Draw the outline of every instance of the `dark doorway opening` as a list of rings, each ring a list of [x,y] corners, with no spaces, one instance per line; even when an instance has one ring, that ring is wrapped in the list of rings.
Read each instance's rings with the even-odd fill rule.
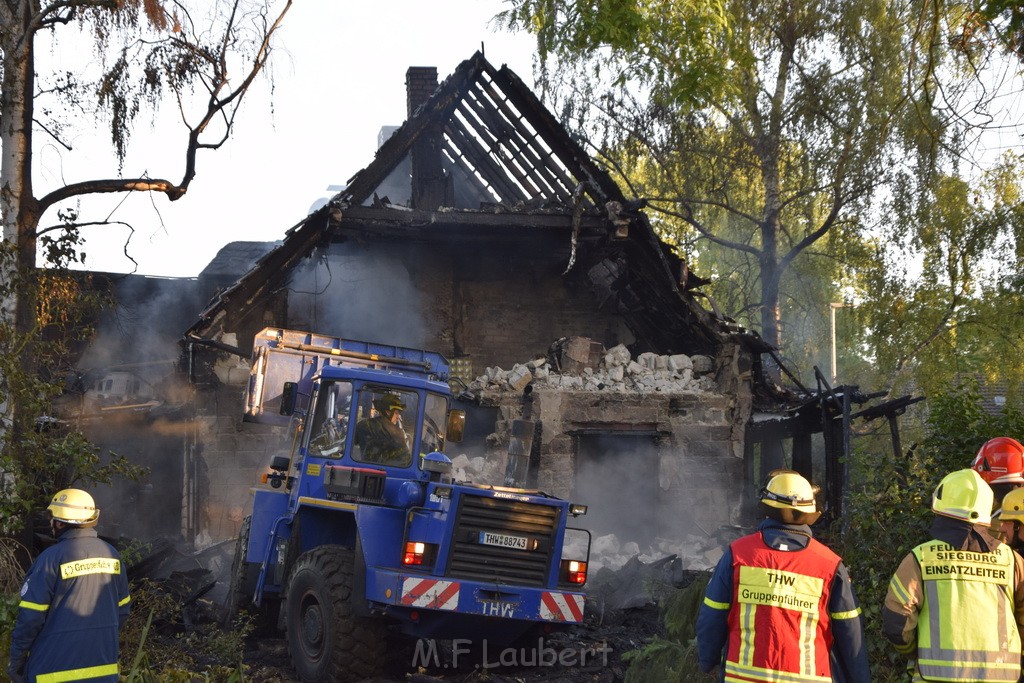
[[[636,541],[642,549],[653,543],[661,533],[663,527],[658,517],[659,485],[659,459],[654,434],[599,434],[601,435],[577,435],[573,496],[573,501],[588,505],[588,514],[580,518],[577,525],[589,530],[595,538],[607,534],[615,534],[620,542]]]

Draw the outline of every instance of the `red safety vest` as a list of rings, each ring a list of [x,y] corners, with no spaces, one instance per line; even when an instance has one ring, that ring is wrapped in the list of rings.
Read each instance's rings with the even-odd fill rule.
[[[734,595],[728,618],[730,633],[724,680],[739,683],[785,681],[789,683],[824,683],[832,681],[829,657],[832,635],[827,608],[833,579],[840,562],[840,557],[813,538],[805,549],[791,551],[776,550],[765,544],[759,532],[732,542]]]

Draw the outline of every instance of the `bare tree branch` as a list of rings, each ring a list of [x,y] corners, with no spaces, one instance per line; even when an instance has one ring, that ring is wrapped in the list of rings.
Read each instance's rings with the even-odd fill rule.
[[[292,5],[292,0],[288,0],[272,24],[266,25],[260,46],[244,79],[225,98],[218,95],[228,84],[226,69],[226,53],[230,45],[226,39],[221,42],[221,54],[212,60],[215,64],[216,82],[212,84],[205,113],[197,124],[191,125],[183,118],[189,130],[188,143],[185,150],[185,168],[181,182],[177,183],[168,180],[147,178],[96,179],[69,184],[46,195],[37,202],[40,215],[48,208],[59,202],[74,196],[96,193],[139,192],[159,192],[165,194],[170,201],[175,201],[185,195],[196,174],[198,151],[202,149],[219,149],[229,137],[236,113],[246,92],[265,66],[271,52],[270,45],[272,38]],[[211,122],[220,117],[225,123],[225,130],[219,139],[207,142],[202,139]],[[230,33],[235,20],[238,4],[236,0],[225,35]],[[198,46],[178,41],[179,46],[200,53]],[[179,109],[184,113],[184,108],[179,95]],[[210,55],[203,56],[210,62]],[[96,5],[104,0],[95,0]]]
[[[63,147],[68,151],[73,151],[71,146],[60,139],[58,135],[39,120],[33,117],[33,122],[54,139],[54,141]]]

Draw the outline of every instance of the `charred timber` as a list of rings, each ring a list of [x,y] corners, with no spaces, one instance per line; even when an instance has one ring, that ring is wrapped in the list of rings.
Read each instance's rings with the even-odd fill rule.
[[[522,237],[521,229],[561,230],[570,233],[572,229],[572,213],[532,212],[500,213],[468,211],[425,211],[352,206],[345,209],[340,220],[332,220],[327,230],[332,235],[343,235],[351,231],[360,231],[372,234],[419,235],[429,236],[436,230],[454,230],[469,229],[481,231],[480,238],[489,239],[493,237],[495,232],[506,232],[511,236]],[[583,230],[606,233],[609,228],[607,218],[584,216],[582,223]],[[473,237],[472,233],[466,232],[465,237]]]

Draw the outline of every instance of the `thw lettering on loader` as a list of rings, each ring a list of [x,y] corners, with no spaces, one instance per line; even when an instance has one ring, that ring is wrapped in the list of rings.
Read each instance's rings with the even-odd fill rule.
[[[497,601],[489,601],[483,603],[482,610],[482,614],[489,616],[495,616],[505,618],[513,618],[515,615],[515,605],[510,603]]]

